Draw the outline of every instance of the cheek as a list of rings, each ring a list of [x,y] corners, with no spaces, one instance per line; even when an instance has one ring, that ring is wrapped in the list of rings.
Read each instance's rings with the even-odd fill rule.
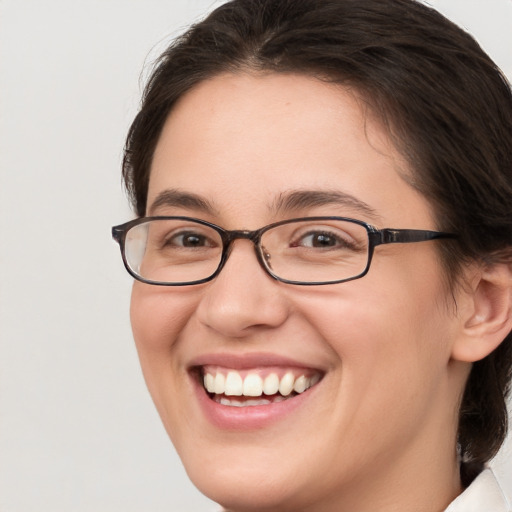
[[[163,383],[174,387],[175,383],[170,383],[169,379],[177,379],[181,370],[180,361],[176,354],[179,344],[180,334],[196,307],[196,301],[192,298],[189,290],[161,288],[135,282],[132,291],[130,314],[133,334],[142,370],[147,386],[158,409],[162,414],[162,409],[165,399],[159,396],[166,387]]]
[[[170,437],[175,437],[175,409],[182,409],[177,405],[180,396],[187,393],[178,393],[184,380],[184,369],[179,352],[180,336],[187,323],[197,306],[197,301],[191,289],[157,287],[135,282],[132,291],[130,313],[133,334],[143,375],[150,394]]]
[[[131,323],[134,337],[138,350],[144,353],[157,352],[155,353],[169,352],[175,343],[181,331],[196,307],[196,302],[190,295],[189,290],[176,288],[157,287],[135,282],[132,291],[130,313]]]
[[[301,308],[324,340],[336,354],[340,364],[343,385],[342,390],[347,401],[368,405],[368,411],[377,411],[385,407],[385,403],[394,403],[398,408],[405,407],[408,402],[418,402],[417,398],[424,393],[434,392],[446,370],[450,355],[450,340],[452,335],[451,318],[444,304],[445,293],[439,279],[418,278],[409,273],[401,275],[395,272],[396,279],[391,283],[379,283],[377,279],[365,279],[344,284],[337,295],[325,295],[308,301],[308,307]]]

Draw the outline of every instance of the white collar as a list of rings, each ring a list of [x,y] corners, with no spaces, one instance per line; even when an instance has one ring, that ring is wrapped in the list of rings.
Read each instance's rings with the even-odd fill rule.
[[[512,512],[512,508],[504,494],[494,474],[491,469],[485,469],[471,484],[468,488],[449,505],[445,512]]]

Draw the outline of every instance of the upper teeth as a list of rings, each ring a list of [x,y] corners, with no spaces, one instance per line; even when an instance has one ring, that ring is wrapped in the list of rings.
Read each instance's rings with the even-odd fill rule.
[[[282,396],[288,396],[294,391],[300,394],[317,383],[320,379],[318,372],[311,376],[304,374],[299,374],[289,371],[280,378],[277,373],[273,372],[264,377],[255,372],[250,372],[245,375],[245,379],[237,370],[224,370],[224,371],[208,369],[204,375],[204,386],[209,393],[222,394],[229,396],[240,396],[257,397],[263,395],[274,395],[279,392]]]

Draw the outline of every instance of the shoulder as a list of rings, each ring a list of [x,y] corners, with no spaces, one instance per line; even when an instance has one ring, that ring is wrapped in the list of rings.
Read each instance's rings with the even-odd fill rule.
[[[512,508],[491,469],[485,469],[462,494],[453,501],[444,512],[512,512]]]

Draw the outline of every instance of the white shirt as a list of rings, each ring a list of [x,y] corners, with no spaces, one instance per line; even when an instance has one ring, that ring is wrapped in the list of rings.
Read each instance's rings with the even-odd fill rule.
[[[449,505],[445,512],[512,512],[512,508],[491,469],[485,469],[471,484],[468,488]]]

